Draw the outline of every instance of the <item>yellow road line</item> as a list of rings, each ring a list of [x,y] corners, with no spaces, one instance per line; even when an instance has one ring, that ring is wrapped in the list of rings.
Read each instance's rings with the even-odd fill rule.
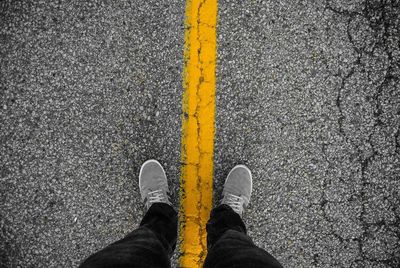
[[[184,92],[183,96],[182,135],[182,156],[181,181],[180,234],[180,267],[202,267],[207,251],[205,226],[212,206],[213,166],[215,107],[215,82],[216,46],[217,0],[187,0],[186,7],[185,30],[184,68],[183,81]]]

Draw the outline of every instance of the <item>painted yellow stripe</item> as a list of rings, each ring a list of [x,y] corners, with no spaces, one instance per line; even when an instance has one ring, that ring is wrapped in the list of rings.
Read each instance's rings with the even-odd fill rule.
[[[207,254],[206,235],[205,227],[212,205],[213,167],[215,108],[215,85],[216,45],[217,0],[187,0],[186,7],[185,30],[184,68],[183,81],[184,91],[183,98],[182,135],[182,155],[181,182],[180,233],[180,267],[201,267]]]

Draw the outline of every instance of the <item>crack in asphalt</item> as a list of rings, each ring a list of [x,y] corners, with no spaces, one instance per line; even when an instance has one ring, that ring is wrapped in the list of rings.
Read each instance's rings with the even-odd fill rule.
[[[374,223],[368,223],[365,221],[366,213],[366,204],[368,201],[366,195],[366,188],[371,184],[366,177],[366,173],[371,163],[381,154],[375,147],[373,140],[373,136],[384,123],[381,118],[384,112],[382,106],[381,99],[384,89],[388,87],[391,83],[398,84],[399,80],[399,75],[396,70],[399,66],[399,62],[396,62],[393,55],[393,51],[389,46],[390,39],[393,35],[389,29],[394,24],[399,24],[399,12],[396,16],[396,10],[400,12],[398,1],[384,1],[376,2],[364,1],[363,9],[359,12],[355,11],[349,11],[332,7],[330,0],[326,1],[326,8],[338,15],[346,18],[347,27],[346,28],[347,37],[356,55],[356,60],[352,62],[350,71],[346,74],[340,73],[336,75],[342,78],[335,102],[340,115],[337,120],[339,132],[346,142],[356,150],[357,154],[356,158],[359,163],[359,171],[361,175],[361,187],[359,195],[361,203],[361,211],[358,217],[362,227],[362,231],[361,236],[353,239],[358,242],[358,250],[362,259],[358,260],[354,265],[361,261],[366,260],[376,263],[391,265],[391,267],[398,267],[399,263],[396,252],[392,253],[390,258],[383,260],[379,260],[368,257],[363,250],[363,243],[370,234],[368,230],[372,227],[379,228],[383,226],[390,226],[394,228],[397,236],[398,244],[400,239],[400,217],[395,210],[395,204],[391,204],[391,209],[396,218],[395,222],[389,223],[382,220]],[[367,68],[360,63],[364,55],[373,55],[374,51],[382,47],[388,59],[388,64],[380,83],[375,86],[375,91],[370,99],[374,104],[373,118],[374,120],[372,129],[368,135],[367,142],[371,148],[368,152],[368,156],[363,156],[366,152],[358,145],[351,141],[343,127],[345,118],[343,111],[342,98],[342,93],[348,80],[354,75],[356,68]],[[375,42],[370,52],[365,44],[361,49],[356,46],[353,35],[350,31],[350,23],[358,16],[367,19],[369,26],[374,30]],[[327,215],[325,210],[328,202],[325,192],[328,184],[324,178],[323,185],[323,198],[321,204],[323,216],[329,223],[333,222]],[[394,133],[395,145],[395,150],[399,156],[399,121],[396,133]],[[346,240],[332,230],[332,234],[342,243]],[[392,28],[400,29],[398,25]],[[325,156],[326,150],[322,150]]]

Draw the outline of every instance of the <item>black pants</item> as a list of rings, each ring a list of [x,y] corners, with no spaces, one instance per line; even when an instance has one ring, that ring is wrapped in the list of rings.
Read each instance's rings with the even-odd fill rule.
[[[170,258],[176,246],[177,236],[177,212],[170,206],[163,203],[157,203],[152,205],[144,217],[139,228],[135,230],[124,238],[112,244],[100,251],[87,258],[80,267],[83,268],[109,268],[136,267],[140,268],[157,267],[170,267]],[[277,260],[264,250],[254,245],[252,241],[246,234],[246,228],[240,216],[236,213],[228,205],[221,205],[212,210],[210,219],[206,227],[208,235],[207,239],[208,249],[208,253],[203,267],[254,267],[275,268],[282,267]]]

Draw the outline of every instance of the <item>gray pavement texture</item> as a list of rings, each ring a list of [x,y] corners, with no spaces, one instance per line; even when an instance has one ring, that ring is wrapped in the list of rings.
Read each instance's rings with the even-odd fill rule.
[[[250,206],[244,214],[249,233],[256,243],[280,260],[285,267],[400,267],[400,2],[395,0],[319,1],[219,1],[216,134],[215,149],[215,204],[218,200],[224,179],[230,168],[239,163],[246,163],[253,170],[254,190]],[[75,267],[88,255],[125,235],[139,224],[144,209],[139,196],[137,177],[141,163],[149,158],[157,158],[164,165],[172,188],[174,205],[178,205],[183,49],[184,1],[40,1],[4,0],[0,3],[0,160],[0,267]]]

